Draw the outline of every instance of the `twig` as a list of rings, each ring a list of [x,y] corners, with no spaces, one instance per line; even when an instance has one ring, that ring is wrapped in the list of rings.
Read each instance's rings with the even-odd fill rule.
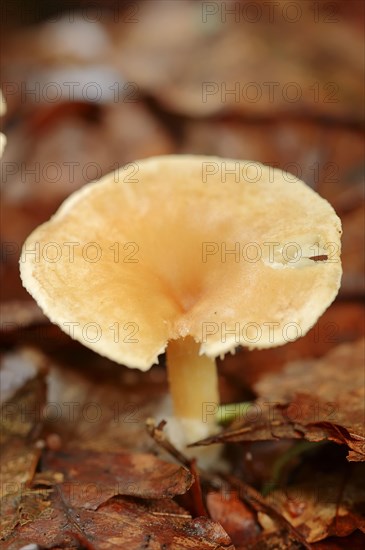
[[[191,462],[186,456],[173,446],[163,431],[163,429],[167,422],[163,420],[156,426],[155,420],[149,417],[146,421],[147,430],[149,434],[159,446],[166,450],[173,457],[187,468],[190,469]]]
[[[146,422],[147,431],[157,444],[165,450],[185,467],[189,470],[195,480],[189,490],[192,499],[192,503],[194,507],[195,516],[204,516],[209,517],[204,504],[200,481],[200,476],[199,469],[196,462],[196,459],[189,459],[174,446],[169,440],[163,430],[164,426],[166,425],[166,421],[162,420],[156,427],[155,421],[150,418]]]

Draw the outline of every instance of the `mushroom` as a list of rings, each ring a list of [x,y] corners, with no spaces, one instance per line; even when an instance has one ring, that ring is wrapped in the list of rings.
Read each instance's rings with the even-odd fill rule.
[[[68,198],[53,217],[34,231],[25,242],[20,261],[22,282],[50,319],[77,340],[100,354],[129,367],[147,371],[166,352],[168,374],[175,418],[180,426],[180,447],[211,434],[216,429],[215,412],[219,403],[218,383],[215,359],[240,345],[251,348],[266,348],[284,344],[305,334],[336,297],[341,281],[340,245],[341,223],[330,204],[293,175],[258,163],[201,156],[183,155],[155,157],[136,162],[83,187]]]

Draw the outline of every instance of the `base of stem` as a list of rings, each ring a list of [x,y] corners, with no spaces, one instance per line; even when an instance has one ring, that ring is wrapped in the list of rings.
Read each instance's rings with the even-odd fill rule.
[[[199,467],[208,469],[213,468],[219,470],[220,458],[223,448],[223,444],[195,447],[190,448],[186,445],[210,436],[219,431],[219,427],[214,428],[211,423],[207,424],[195,419],[184,418],[168,417],[164,430],[168,438],[174,446],[184,454],[189,459],[196,457]]]
[[[174,416],[172,412],[172,403],[171,396],[166,396],[160,404],[159,410],[155,412],[155,417],[157,422],[164,420],[168,423],[164,428],[164,432],[171,443],[189,459],[196,458],[199,467],[207,470],[212,469],[222,471],[226,471],[226,466],[221,457],[224,445],[222,444],[216,444],[208,446],[187,447],[189,444],[209,436],[221,430],[217,424],[205,423],[200,420],[185,418],[180,419]]]

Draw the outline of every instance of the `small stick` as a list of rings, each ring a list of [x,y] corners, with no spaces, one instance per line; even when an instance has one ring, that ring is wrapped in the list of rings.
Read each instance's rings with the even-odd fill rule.
[[[200,481],[199,470],[196,461],[194,458],[190,460],[182,453],[172,445],[163,430],[163,429],[167,422],[163,420],[156,426],[154,419],[149,418],[146,422],[147,430],[149,434],[159,446],[165,450],[188,469],[194,478],[194,481],[189,491],[191,495],[193,504],[195,509],[195,516],[204,516],[209,517],[204,504]]]

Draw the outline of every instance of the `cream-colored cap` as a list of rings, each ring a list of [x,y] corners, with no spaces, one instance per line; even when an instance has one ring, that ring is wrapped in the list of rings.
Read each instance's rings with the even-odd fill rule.
[[[50,220],[36,229],[26,241],[20,262],[22,282],[49,318],[76,339],[95,351],[120,363],[143,370],[149,369],[166,347],[168,340],[190,335],[201,344],[200,351],[214,358],[240,345],[255,348],[266,348],[284,344],[305,334],[336,297],[341,279],[340,247],[341,223],[330,204],[293,175],[255,162],[187,155],[156,157],[132,163],[79,190],[69,197]]]

